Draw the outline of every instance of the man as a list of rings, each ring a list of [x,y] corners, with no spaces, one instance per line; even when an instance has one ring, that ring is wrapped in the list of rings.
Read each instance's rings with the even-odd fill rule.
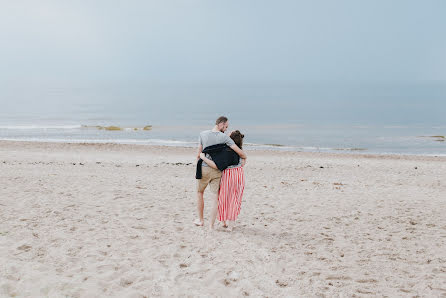
[[[197,187],[197,209],[199,218],[194,221],[195,225],[199,226],[203,226],[204,223],[203,216],[204,203],[203,196],[205,190],[208,185],[210,186],[211,196],[211,203],[210,222],[209,229],[213,229],[218,210],[218,194],[220,185],[221,171],[211,168],[206,163],[202,163],[202,178],[198,180]],[[204,148],[214,145],[221,144],[225,144],[233,150],[243,159],[247,158],[246,154],[240,149],[228,135],[224,134],[229,125],[228,118],[221,116],[216,120],[214,128],[211,130],[204,131],[200,133],[198,150],[197,155],[197,162],[200,158],[200,154]],[[211,159],[210,155],[206,155],[207,158]]]

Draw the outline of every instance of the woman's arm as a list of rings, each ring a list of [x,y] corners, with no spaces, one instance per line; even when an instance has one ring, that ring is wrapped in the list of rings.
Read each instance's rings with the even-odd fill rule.
[[[217,169],[218,169],[215,163],[211,160],[207,158],[206,157],[204,153],[200,153],[199,157],[209,166],[212,168]]]

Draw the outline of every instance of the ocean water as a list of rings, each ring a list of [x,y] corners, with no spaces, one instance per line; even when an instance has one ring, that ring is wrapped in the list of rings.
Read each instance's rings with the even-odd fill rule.
[[[230,130],[239,129],[245,134],[245,146],[250,149],[263,149],[318,152],[437,155],[446,155],[446,123],[444,115],[446,108],[446,86],[438,83],[424,84],[366,84],[362,85],[318,84],[271,86],[254,85],[250,86],[186,86],[182,87],[156,86],[125,86],[65,87],[39,86],[26,89],[16,87],[6,88],[0,92],[2,108],[0,112],[0,140],[113,143],[196,147],[199,131],[212,128],[213,123],[218,116],[225,115],[230,119]],[[114,125],[123,129],[114,131],[97,128]],[[151,130],[142,130],[145,125],[153,125]]]

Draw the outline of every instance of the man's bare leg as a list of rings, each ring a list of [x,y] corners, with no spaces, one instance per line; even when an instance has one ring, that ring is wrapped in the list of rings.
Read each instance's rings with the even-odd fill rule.
[[[193,222],[198,226],[203,226],[204,220],[203,218],[204,202],[203,198],[204,194],[203,192],[197,192],[197,209],[199,218]]]
[[[210,227],[209,225],[210,230],[213,230],[214,228],[214,224],[217,216],[218,210],[218,193],[216,193],[211,195],[210,203],[211,203],[210,223]]]

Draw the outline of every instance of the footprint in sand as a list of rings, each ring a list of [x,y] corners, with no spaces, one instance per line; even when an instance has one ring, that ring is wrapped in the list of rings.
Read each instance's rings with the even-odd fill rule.
[[[28,251],[33,247],[25,244],[23,245],[22,245],[18,247],[17,246],[17,250],[26,251]]]
[[[360,294],[370,295],[374,295],[376,293],[364,290],[358,289],[356,292]]]
[[[276,285],[282,288],[289,286],[287,285],[289,284],[285,281],[276,280]]]
[[[329,276],[325,279],[328,280],[351,280],[351,278],[347,276]]]
[[[120,285],[123,287],[128,287],[133,284],[133,280],[131,280],[127,278],[122,278],[120,281]]]
[[[361,280],[356,280],[357,283],[377,283],[378,281],[374,279],[359,279]]]
[[[237,272],[233,271],[231,271],[227,273],[227,275],[229,279],[229,280],[234,282],[238,281],[238,280],[240,276]]]

